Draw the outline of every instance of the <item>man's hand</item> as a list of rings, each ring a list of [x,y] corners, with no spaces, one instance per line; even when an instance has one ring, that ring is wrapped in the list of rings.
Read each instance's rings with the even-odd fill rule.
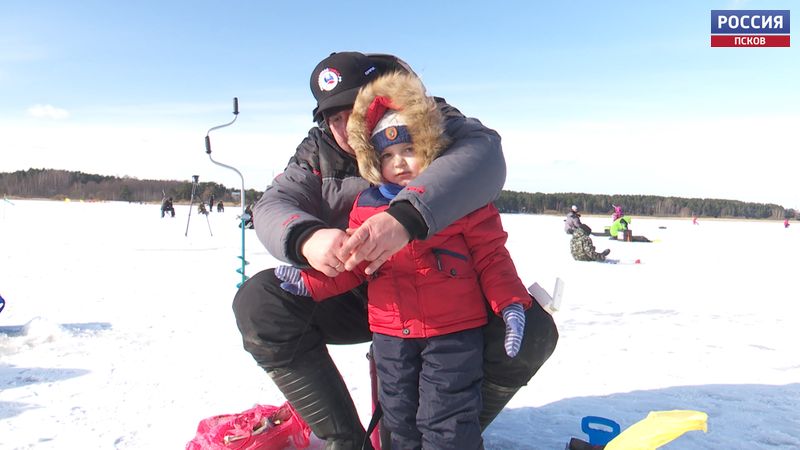
[[[396,219],[386,212],[382,212],[369,218],[357,229],[352,231],[350,236],[347,240],[337,251],[338,259],[345,262],[344,270],[352,270],[364,260],[371,262],[365,270],[365,275],[371,275],[387,260],[409,242],[410,238],[408,231]]]
[[[344,258],[341,260],[337,258],[337,252],[342,246],[348,238],[347,234],[341,230],[333,228],[316,230],[301,246],[301,251],[304,256],[312,267],[330,277],[335,277],[341,272],[345,270]]]

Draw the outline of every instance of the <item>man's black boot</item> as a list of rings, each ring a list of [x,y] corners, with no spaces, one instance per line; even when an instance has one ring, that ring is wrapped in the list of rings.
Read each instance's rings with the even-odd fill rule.
[[[289,367],[266,370],[269,375],[287,399],[309,425],[316,436],[326,442],[325,450],[361,450],[365,434],[352,399],[345,384],[328,353],[323,347],[323,351],[315,351],[295,359]],[[372,450],[368,442],[365,449]]]
[[[481,389],[482,400],[483,406],[479,416],[479,421],[483,432],[521,387],[505,387],[494,384],[484,379]]]

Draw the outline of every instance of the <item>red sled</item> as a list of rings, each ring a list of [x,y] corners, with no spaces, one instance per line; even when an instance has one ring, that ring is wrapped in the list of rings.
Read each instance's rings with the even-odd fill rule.
[[[186,446],[186,450],[269,450],[304,449],[309,446],[311,430],[307,423],[303,420],[289,403],[285,402],[281,407],[269,405],[258,405],[241,413],[220,415],[211,417],[201,420],[198,426],[196,436]]]

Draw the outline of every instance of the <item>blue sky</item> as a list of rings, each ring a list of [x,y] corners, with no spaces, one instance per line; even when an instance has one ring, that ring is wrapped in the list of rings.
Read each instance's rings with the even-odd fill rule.
[[[393,53],[402,57],[421,75],[429,91],[502,133],[509,171],[505,189],[539,192],[587,192],[601,194],[643,194],[739,199],[800,208],[795,156],[800,148],[800,42],[796,36],[791,48],[710,48],[710,9],[792,9],[792,1],[742,1],[610,2],[576,1],[508,2],[274,2],[147,1],[131,2],[81,1],[70,2],[6,0],[0,20],[0,128],[3,138],[0,172],[45,167],[140,178],[188,179],[194,174],[236,188],[239,177],[210,163],[202,145],[207,129],[231,120],[231,98],[240,97],[240,116],[234,126],[211,133],[215,159],[241,169],[247,188],[263,189],[283,167],[310,126],[314,102],[308,87],[310,70],[330,52],[344,50]]]

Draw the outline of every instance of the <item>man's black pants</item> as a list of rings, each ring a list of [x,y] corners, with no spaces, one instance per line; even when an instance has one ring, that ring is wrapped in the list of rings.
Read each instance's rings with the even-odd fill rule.
[[[234,298],[233,308],[239,330],[242,334],[244,347],[264,369],[284,368],[290,365],[297,356],[317,352],[326,344],[352,344],[370,341],[372,337],[368,324],[366,304],[366,286],[321,302],[315,302],[307,297],[297,297],[280,289],[280,280],[275,277],[273,268],[258,273],[243,284]],[[509,358],[505,353],[504,347],[505,325],[501,317],[490,312],[489,322],[484,328],[484,380],[503,387],[520,387],[526,385],[553,352],[559,336],[552,317],[535,302],[526,312],[526,327],[521,349],[516,358]]]

